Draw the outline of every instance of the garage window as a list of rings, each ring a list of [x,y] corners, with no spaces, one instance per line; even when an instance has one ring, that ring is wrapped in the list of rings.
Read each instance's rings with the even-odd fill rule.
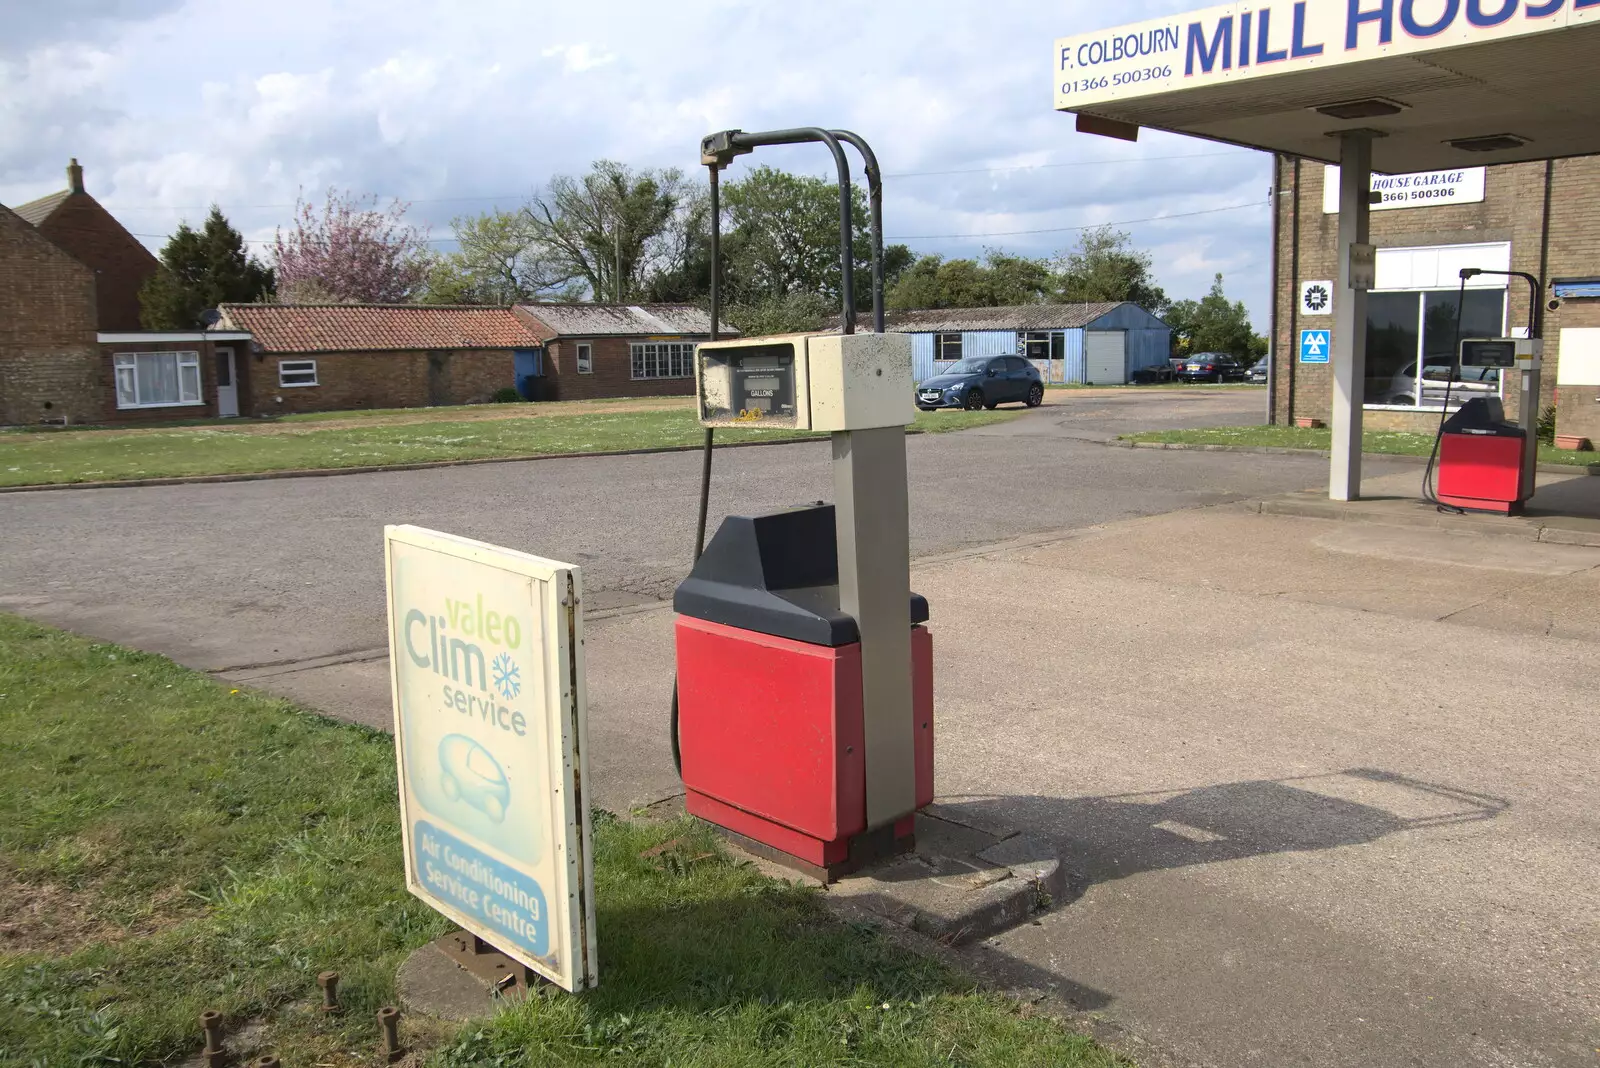
[[[576,371],[581,374],[588,374],[593,372],[592,347],[589,343],[578,343],[576,347]]]
[[[1367,363],[1364,403],[1369,406],[1425,408],[1439,411],[1447,395],[1452,409],[1474,395],[1501,396],[1499,369],[1461,368],[1457,374],[1455,345],[1458,292],[1445,290],[1369,292],[1367,314]],[[1461,338],[1496,337],[1503,334],[1506,302],[1506,289],[1468,289],[1461,301]]]
[[[630,345],[632,378],[636,380],[649,379],[688,378],[693,374],[693,355],[695,347],[692,343],[635,343]]]
[[[934,336],[934,358],[939,361],[954,361],[962,359],[962,335],[958,333],[941,333]]]
[[[314,386],[318,385],[317,364],[315,360],[279,361],[279,386],[285,388]]]
[[[1022,334],[1019,338],[1019,354],[1031,361],[1043,361],[1051,359],[1052,347],[1052,333],[1043,331],[1033,331]]]
[[[199,354],[192,352],[118,353],[114,355],[114,369],[118,409],[202,405]]]

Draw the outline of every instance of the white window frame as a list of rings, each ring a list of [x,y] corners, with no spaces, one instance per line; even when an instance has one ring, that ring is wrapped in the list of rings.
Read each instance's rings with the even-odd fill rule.
[[[580,374],[593,374],[593,366],[592,345],[588,343],[576,343],[575,352],[576,371]]]
[[[1444,407],[1442,401],[1427,401],[1426,394],[1443,392],[1443,383],[1431,389],[1425,389],[1423,383],[1430,380],[1424,378],[1422,372],[1426,366],[1423,351],[1425,344],[1427,298],[1428,294],[1444,294],[1455,297],[1459,289],[1430,287],[1421,289],[1401,289],[1373,290],[1369,292],[1410,294],[1415,293],[1418,297],[1416,365],[1419,371],[1415,378],[1415,396],[1412,404],[1364,402],[1362,407],[1366,410],[1439,413]],[[1447,411],[1454,412],[1468,399],[1474,396],[1489,395],[1503,399],[1507,375],[1502,371],[1498,383],[1490,395],[1477,389],[1454,389],[1462,384],[1459,380],[1452,387],[1450,398],[1452,405]],[[1510,312],[1510,289],[1505,287],[1479,285],[1467,287],[1472,290],[1497,291],[1502,294],[1502,318],[1499,336],[1505,336]]]
[[[693,377],[695,344],[691,342],[663,342],[630,342],[630,372],[633,381],[686,379]]]
[[[118,352],[113,355],[113,381],[118,410],[204,406],[203,383],[198,351],[159,351],[155,352]],[[173,358],[175,378],[178,386],[178,400],[146,400],[139,382],[138,365],[141,358]],[[192,397],[187,387],[185,372],[192,370]]]
[[[319,385],[317,363],[316,359],[298,360],[280,359],[278,364],[279,380],[279,388],[297,388],[314,387]],[[287,375],[301,376],[310,374],[310,381],[297,380],[293,381],[287,380]]]

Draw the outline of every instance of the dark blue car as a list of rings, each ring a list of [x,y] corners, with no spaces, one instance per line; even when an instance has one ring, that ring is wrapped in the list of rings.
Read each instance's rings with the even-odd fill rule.
[[[1040,373],[1031,362],[1018,356],[966,357],[938,374],[925,380],[916,387],[915,402],[920,409],[929,411],[939,408],[992,409],[1002,403],[1019,402],[1035,408],[1043,402],[1044,388]]]

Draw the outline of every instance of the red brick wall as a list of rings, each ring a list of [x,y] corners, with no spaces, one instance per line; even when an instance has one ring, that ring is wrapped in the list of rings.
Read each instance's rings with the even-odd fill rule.
[[[1548,274],[1548,278],[1600,276],[1600,157],[1587,157],[1553,161]],[[1589,386],[1562,387],[1557,394],[1555,385],[1560,354],[1560,329],[1600,327],[1600,299],[1564,300],[1555,311],[1546,311],[1543,326],[1545,353],[1542,381],[1543,404],[1556,404],[1556,433],[1578,435],[1600,445],[1600,388]]]
[[[1277,420],[1286,423],[1296,417],[1331,418],[1331,366],[1298,363],[1298,330],[1333,327],[1333,316],[1295,317],[1302,280],[1337,279],[1337,215],[1322,213],[1324,165],[1316,161],[1301,161],[1300,170],[1298,271],[1293,268],[1294,160],[1284,158],[1277,170],[1279,255],[1275,273],[1278,331],[1276,340]],[[1539,275],[1546,164],[1537,162],[1488,167],[1483,203],[1372,212],[1371,241],[1380,248],[1510,241],[1513,269]],[[1558,160],[1553,165],[1547,277],[1600,275],[1600,156]],[[1545,357],[1541,407],[1553,403],[1560,326],[1600,325],[1600,301],[1573,301],[1544,317]],[[1508,324],[1516,328],[1528,324],[1529,296],[1525,282],[1508,280]],[[1507,377],[1506,410],[1514,414],[1520,401],[1515,375]],[[1392,421],[1368,411],[1367,423],[1374,426],[1417,422],[1404,413]]]
[[[102,413],[105,383],[98,371],[95,341],[95,276],[12,212],[0,207],[0,424],[33,424],[65,418],[74,423],[94,421]]]
[[[496,390],[514,386],[514,359],[510,349],[482,350],[351,352],[300,354],[252,354],[241,362],[242,373],[245,363],[250,386],[250,407],[241,409],[260,416],[305,412],[468,404],[489,401]],[[280,362],[316,361],[318,382],[316,386],[280,386]]]
[[[133,331],[141,329],[139,289],[160,266],[156,257],[88,194],[73,194],[39,227],[39,231],[77,260],[93,270],[97,280],[98,329],[102,331]]]
[[[632,376],[631,343],[644,341],[695,342],[704,339],[678,337],[654,339],[604,337],[593,338],[564,337],[547,343],[545,351],[546,400],[576,400],[597,398],[692,395],[695,391],[693,377],[635,380]],[[577,347],[579,343],[592,345],[592,373],[581,374],[576,370]]]

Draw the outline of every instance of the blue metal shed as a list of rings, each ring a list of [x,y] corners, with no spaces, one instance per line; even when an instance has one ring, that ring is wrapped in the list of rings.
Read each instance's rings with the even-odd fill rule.
[[[1067,384],[1123,384],[1134,370],[1164,362],[1170,354],[1170,327],[1154,315],[1129,301],[1116,303],[1050,304],[966,309],[935,309],[889,313],[885,329],[912,335],[914,376],[920,381],[941,371],[956,359],[969,356],[1024,355],[1038,367],[1047,382]]]

